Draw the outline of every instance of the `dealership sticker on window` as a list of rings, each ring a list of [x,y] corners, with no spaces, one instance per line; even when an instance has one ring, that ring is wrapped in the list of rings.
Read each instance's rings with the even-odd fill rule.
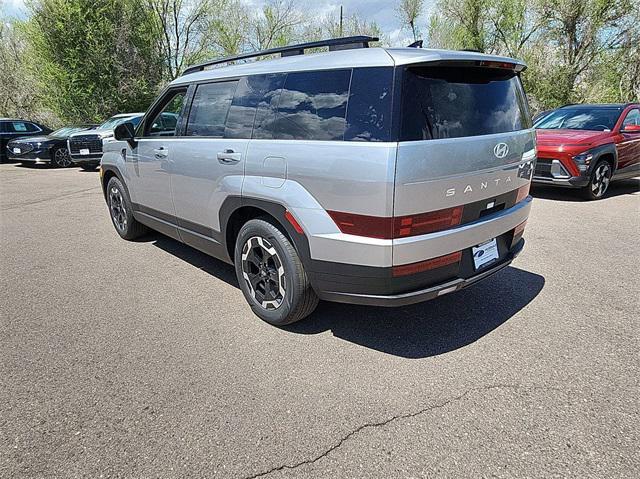
[[[495,238],[472,248],[475,269],[477,270],[486,265],[495,261],[499,259],[499,254],[497,246],[497,242]]]

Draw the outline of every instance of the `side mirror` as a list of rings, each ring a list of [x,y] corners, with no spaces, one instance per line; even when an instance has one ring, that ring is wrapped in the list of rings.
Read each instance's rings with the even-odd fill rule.
[[[640,125],[626,125],[622,130],[623,133],[640,133]]]
[[[121,141],[127,141],[131,146],[135,146],[135,129],[134,125],[130,122],[126,122],[117,126],[114,131],[114,136],[116,140]]]

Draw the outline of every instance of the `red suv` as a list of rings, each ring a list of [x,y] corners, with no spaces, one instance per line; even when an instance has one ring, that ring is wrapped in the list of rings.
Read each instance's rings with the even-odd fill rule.
[[[604,195],[611,181],[630,178],[640,175],[640,104],[624,104],[569,105],[544,115],[536,121],[538,158],[533,179],[533,183],[582,189],[587,199],[599,199]]]

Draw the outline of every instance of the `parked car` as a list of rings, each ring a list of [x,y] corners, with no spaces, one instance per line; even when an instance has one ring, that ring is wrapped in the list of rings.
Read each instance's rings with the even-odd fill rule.
[[[8,142],[16,138],[40,135],[46,135],[52,131],[48,128],[35,122],[25,120],[4,118],[0,118],[0,163],[8,157],[6,147]]]
[[[359,37],[304,44],[237,56],[192,67],[181,77],[172,82],[146,114],[138,128],[127,122],[115,128],[115,142],[106,143],[100,172],[113,227],[122,238],[132,240],[151,228],[235,265],[239,285],[254,313],[274,325],[289,324],[311,314],[320,299],[369,305],[398,306],[431,299],[471,285],[508,265],[524,246],[522,236],[531,205],[529,190],[535,159],[535,134],[519,75],[526,66],[517,60],[474,53],[403,48],[365,48],[373,38]],[[282,58],[206,70],[216,63],[279,53]],[[168,112],[178,116],[176,125],[165,129],[157,119]],[[330,52],[303,55],[305,49],[329,46]]]
[[[88,171],[95,170],[99,164],[102,156],[103,148],[103,141],[113,139],[113,132],[115,127],[125,122],[129,122],[135,125],[139,123],[144,113],[128,113],[115,115],[110,118],[96,129],[90,132],[78,132],[70,135],[68,139],[68,149],[72,163]]]
[[[599,199],[603,197],[611,181],[630,178],[640,175],[640,104],[636,103],[623,104],[569,105],[558,109],[539,119],[534,125],[537,131],[538,157],[533,182],[539,184],[581,189],[586,199]]]
[[[67,144],[67,140],[70,135],[76,132],[85,131],[95,128],[95,125],[85,125],[81,126],[74,126],[64,127],[46,135],[41,136],[25,137],[9,141],[7,148],[7,153],[10,160],[17,161],[24,163],[47,163],[54,167],[69,167],[72,163],[69,154]]]

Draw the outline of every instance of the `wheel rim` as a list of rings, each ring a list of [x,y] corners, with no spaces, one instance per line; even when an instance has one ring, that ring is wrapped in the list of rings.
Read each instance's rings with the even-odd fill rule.
[[[591,185],[591,189],[594,196],[599,197],[603,196],[607,189],[610,181],[610,168],[607,163],[603,163],[597,167],[594,173],[594,177]]]
[[[54,156],[54,160],[57,165],[61,167],[67,167],[71,165],[71,161],[69,153],[66,148],[61,148],[56,150]]]
[[[247,240],[242,251],[242,272],[251,295],[257,303],[267,310],[274,310],[282,305],[286,294],[285,274],[283,264],[275,248],[265,238],[255,236]]]
[[[115,187],[111,187],[109,194],[109,202],[110,206],[111,214],[114,224],[119,231],[124,231],[127,226],[126,208],[124,202],[123,197],[119,189]]]

